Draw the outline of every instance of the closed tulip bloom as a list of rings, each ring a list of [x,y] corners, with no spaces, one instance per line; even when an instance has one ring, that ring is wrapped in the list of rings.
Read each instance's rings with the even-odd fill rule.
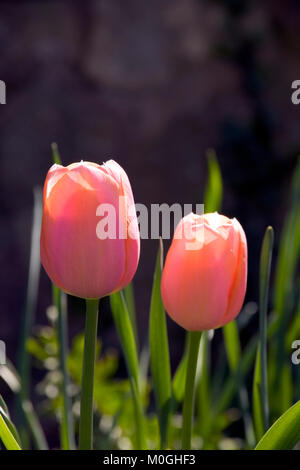
[[[66,167],[55,164],[51,167],[47,175],[44,187],[43,204],[43,212],[40,247],[42,264],[53,283],[66,292],[76,296],[88,299],[97,299],[123,288],[130,282],[134,275],[138,264],[140,248],[140,241],[137,218],[134,206],[134,200],[129,180],[124,170],[115,161],[111,160],[101,165],[89,162],[74,163]],[[113,225],[112,237],[99,232],[99,225],[107,213],[101,208],[114,210],[108,213],[116,216],[108,221]]]
[[[216,212],[202,215],[190,214],[183,218],[177,226],[171,246],[168,252],[162,276],[161,289],[162,297],[165,308],[172,319],[185,329],[192,331],[200,331],[217,328],[223,326],[234,319],[238,314],[241,308],[245,297],[247,277],[247,243],[245,234],[239,222],[235,219],[230,219]]]

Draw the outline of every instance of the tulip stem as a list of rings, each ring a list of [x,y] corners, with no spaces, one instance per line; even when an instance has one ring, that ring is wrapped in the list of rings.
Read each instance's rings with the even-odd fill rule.
[[[183,407],[183,418],[182,441],[182,449],[187,450],[191,449],[191,443],[193,420],[194,403],[195,387],[195,380],[198,356],[200,340],[201,336],[201,332],[196,331],[192,331],[188,333],[188,360],[186,374],[185,393]]]
[[[83,360],[82,381],[80,414],[79,433],[79,450],[91,450],[93,446],[93,399],[94,377],[96,350],[98,316],[99,299],[86,299],[87,312],[86,315],[85,333],[84,356]]]
[[[72,411],[72,405],[70,397],[68,393],[69,383],[69,378],[67,368],[67,355],[68,351],[67,338],[67,301],[66,294],[53,284],[52,288],[53,296],[53,303],[56,307],[58,312],[58,327],[59,349],[60,367],[62,375],[62,386],[61,388],[63,403],[61,421],[61,445],[62,449],[66,450],[75,449],[74,436],[74,431]]]

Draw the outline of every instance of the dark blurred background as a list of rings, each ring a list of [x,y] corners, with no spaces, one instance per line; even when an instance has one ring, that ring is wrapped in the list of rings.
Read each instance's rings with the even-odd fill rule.
[[[42,184],[51,163],[50,142],[57,141],[64,165],[82,159],[101,162],[113,157],[127,170],[138,203],[202,203],[207,171],[205,152],[210,146],[216,149],[224,179],[223,214],[237,217],[245,228],[249,245],[249,278],[247,301],[256,301],[259,251],[264,230],[268,224],[274,225],[277,244],[288,202],[288,187],[300,145],[299,124],[299,109],[291,103],[291,82],[300,78],[300,4],[296,1],[259,1],[151,0],[46,1],[0,2],[0,78],[7,84],[7,104],[0,107],[1,211],[0,291],[0,336],[7,344],[8,355],[14,360],[26,293],[34,187]],[[134,281],[139,325],[142,341],[146,339],[149,304],[157,241],[143,240],[140,264]],[[50,282],[43,270],[37,309],[37,323],[46,322],[45,311],[51,300]],[[108,307],[105,303],[101,327],[104,346],[118,345]],[[176,364],[181,354],[183,334],[179,327],[170,322],[172,358]],[[71,301],[71,335],[84,326],[83,305]]]

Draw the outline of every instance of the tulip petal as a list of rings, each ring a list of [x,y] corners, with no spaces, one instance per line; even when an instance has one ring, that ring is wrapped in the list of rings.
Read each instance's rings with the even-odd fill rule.
[[[113,165],[114,172],[107,171],[106,167],[90,162],[78,162],[65,168],[59,165],[54,165],[49,171],[45,182],[44,199],[44,207],[41,238],[41,260],[49,276],[54,283],[67,292],[80,297],[89,298],[99,298],[119,289],[128,284],[132,278],[137,267],[139,255],[139,236],[137,227],[137,240],[128,240],[118,234],[125,232],[126,237],[130,220],[127,213],[127,202],[124,208],[120,202],[120,196],[126,196],[125,200],[134,201],[129,181],[125,172],[118,164]],[[102,219],[99,219],[98,209],[101,204],[108,205],[109,213],[108,221],[112,224],[113,236],[103,237],[98,236],[97,228]],[[135,211],[132,217],[135,223],[136,216]],[[119,178],[116,177],[117,169],[119,169]]]
[[[221,323],[221,327],[234,319],[241,309],[242,307],[245,295],[247,282],[247,243],[245,234],[241,226],[238,221],[234,218],[237,233],[239,238],[239,248],[235,273],[228,297],[228,303],[226,311],[223,317]]]
[[[243,245],[241,249],[240,226],[236,220],[231,220],[224,216],[215,213],[202,216],[191,214],[183,218],[176,228],[175,235],[168,253],[163,273],[161,286],[162,296],[166,310],[173,319],[187,330],[207,330],[213,328],[217,328],[231,320],[237,313],[245,294],[245,276],[246,266],[245,249]]]

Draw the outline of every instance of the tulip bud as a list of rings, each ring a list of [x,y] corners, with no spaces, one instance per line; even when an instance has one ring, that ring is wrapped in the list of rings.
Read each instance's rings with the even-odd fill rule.
[[[166,310],[172,319],[185,329],[192,331],[199,331],[218,328],[232,321],[238,314],[242,306],[245,296],[247,277],[247,243],[245,233],[237,220],[228,218],[216,212],[202,215],[198,215],[191,213],[182,219],[176,229],[172,243],[167,255],[162,277],[161,288],[162,299]]]
[[[44,187],[42,228],[40,245],[41,261],[52,282],[67,293],[84,298],[100,298],[125,287],[133,278],[138,264],[140,248],[140,240],[133,196],[129,180],[124,170],[115,161],[111,160],[101,166],[95,163],[87,162],[74,163],[66,167],[56,164],[51,167],[47,175]],[[107,224],[114,229],[106,234],[99,227],[103,229],[103,217],[106,210],[108,215]]]

